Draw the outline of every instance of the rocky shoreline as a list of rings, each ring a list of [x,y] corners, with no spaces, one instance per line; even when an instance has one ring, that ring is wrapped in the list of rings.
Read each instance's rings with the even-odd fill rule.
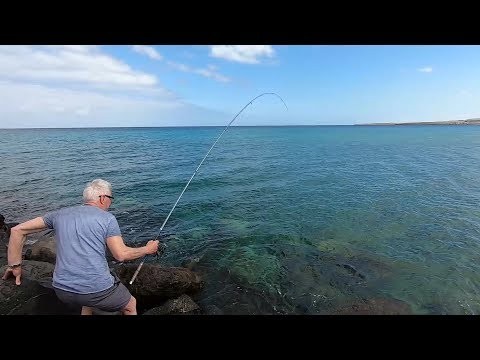
[[[437,121],[414,122],[406,122],[394,123],[390,122],[386,123],[374,123],[356,124],[354,125],[361,126],[401,126],[406,125],[404,126],[413,125],[480,125],[480,118],[475,118],[473,119],[461,119],[457,120]]]
[[[57,297],[52,286],[52,279],[56,257],[54,232],[50,231],[35,234],[33,239],[28,239],[23,251],[22,282],[20,286],[16,285],[13,279],[0,280],[0,315],[79,315],[81,309],[69,306],[61,302]],[[204,285],[203,281],[199,275],[189,269],[180,267],[166,267],[158,265],[144,264],[134,283],[129,285],[131,277],[136,269],[137,265],[132,263],[115,263],[109,260],[110,270],[119,277],[123,284],[128,287],[133,296],[137,299],[138,314],[153,315],[180,314],[200,314],[204,313],[192,298]],[[0,270],[2,277],[6,269],[8,236],[6,229],[0,229]],[[95,310],[95,315],[115,315],[120,313],[109,313]]]
[[[195,267],[185,263],[180,267],[169,267],[145,263],[133,284],[128,284],[137,267],[136,263],[116,263],[113,258],[107,256],[111,272],[116,274],[137,300],[138,315],[194,315],[223,315],[224,310],[212,305],[199,306],[194,299],[201,303],[202,290],[205,284],[200,274],[194,271]],[[58,299],[52,287],[52,279],[56,255],[55,238],[52,229],[45,232],[29,235],[23,250],[22,284],[18,287],[12,278],[7,280],[0,280],[0,315],[79,315],[81,309],[68,306]],[[334,315],[405,315],[412,314],[411,306],[400,300],[372,295],[353,300],[337,307],[317,314]],[[2,277],[6,269],[7,257],[8,231],[4,226],[0,231],[0,270]],[[364,274],[351,265],[332,262],[332,267],[345,270],[345,276],[367,281]],[[94,315],[116,315],[121,314],[98,311],[94,311]]]

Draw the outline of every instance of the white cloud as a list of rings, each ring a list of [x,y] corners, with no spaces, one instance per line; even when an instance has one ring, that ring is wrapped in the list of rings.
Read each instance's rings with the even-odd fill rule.
[[[166,111],[173,115],[178,110],[186,111],[192,106],[185,103],[169,91],[159,86],[156,76],[134,69],[124,62],[106,53],[98,46],[0,46],[0,128],[15,127],[83,126],[116,126],[140,123],[148,116],[151,126],[161,120]]]
[[[57,88],[40,85],[19,83],[4,81],[0,81],[0,109],[7,109],[28,112],[65,112],[86,114],[91,111],[86,109],[96,109],[127,105],[139,104],[139,106],[149,104],[153,104],[165,107],[175,107],[181,105],[180,101],[173,98],[173,97],[161,99],[150,98],[144,99],[133,98],[127,94],[117,93],[110,93],[104,94],[93,91],[85,90],[76,90]]]
[[[23,127],[50,127],[93,126],[127,126],[135,124],[142,124],[148,117],[151,125],[155,125],[155,121],[161,121],[164,113],[173,113],[178,110],[187,109],[191,106],[172,96],[168,97],[146,98],[136,98],[127,93],[103,93],[87,90],[75,90],[14,82],[0,81],[0,128]],[[78,123],[80,118],[85,119]]]
[[[224,115],[187,103],[171,92],[159,86],[157,78],[153,75],[134,69],[126,63],[106,53],[101,46],[51,45],[47,46],[0,46],[0,128],[63,127],[133,126],[176,126],[201,124],[218,125],[224,122]],[[182,64],[176,64],[181,70],[213,78],[219,81],[225,80],[213,66],[203,69],[191,68]]]
[[[171,61],[167,61],[167,64],[173,68],[180,71],[185,72],[192,72],[192,69],[188,66],[184,64]]]
[[[189,73],[197,74],[205,77],[213,79],[219,82],[228,82],[231,80],[227,76],[220,74],[217,70],[215,66],[211,65],[207,66],[207,68],[193,68],[185,64],[172,61],[168,60],[167,64],[174,69],[182,72]],[[139,45],[135,45],[131,47],[134,51],[148,56],[153,59],[162,60],[163,58],[154,48],[150,46]]]
[[[206,68],[192,68],[184,64],[171,61],[167,61],[167,64],[173,68],[180,71],[189,73],[193,73],[209,78],[213,79],[220,82],[230,82],[231,79],[217,72],[217,68],[211,64]]]
[[[274,56],[275,52],[272,46],[268,45],[215,45],[210,47],[210,56],[236,62],[251,64],[255,64],[259,63],[261,58],[267,57],[270,58]]]
[[[97,92],[54,88],[50,88],[42,85],[24,84],[4,81],[0,81],[0,128],[62,127],[137,126],[161,126],[224,125],[225,121],[231,114],[225,114],[216,112],[186,103],[178,99],[133,99],[122,94],[101,94]]]
[[[129,65],[99,51],[97,47],[79,46],[70,46],[0,46],[0,79],[28,81],[41,81],[61,83],[72,83],[117,88],[151,88],[157,84],[157,80],[155,76],[131,69]]]
[[[431,67],[422,67],[424,68],[419,68],[418,71],[421,72],[429,73],[433,72],[433,68]]]
[[[154,48],[150,46],[140,45],[135,45],[131,48],[136,52],[145,55],[155,60],[162,60],[163,58]]]
[[[49,46],[51,47],[62,47],[68,50],[85,53],[90,51],[98,49],[98,46],[94,45],[64,45],[56,46]]]
[[[194,72],[208,78],[212,78],[217,81],[222,82],[229,82],[230,78],[218,73],[215,66],[211,65],[210,65],[205,69],[195,69]]]

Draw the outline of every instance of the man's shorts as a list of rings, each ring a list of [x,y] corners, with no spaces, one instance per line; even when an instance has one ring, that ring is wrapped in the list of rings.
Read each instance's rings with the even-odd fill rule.
[[[120,281],[117,276],[114,276],[114,283],[112,287],[100,292],[88,294],[79,294],[55,288],[54,289],[58,298],[65,303],[70,304],[90,307],[109,312],[114,312],[123,310],[131,299],[131,295],[128,289]]]

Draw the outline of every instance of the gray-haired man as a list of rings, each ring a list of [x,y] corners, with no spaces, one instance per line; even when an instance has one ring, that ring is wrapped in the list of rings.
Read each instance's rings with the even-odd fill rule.
[[[22,250],[26,235],[44,230],[48,228],[55,230],[57,256],[52,285],[58,297],[66,303],[82,306],[81,315],[92,315],[92,307],[106,311],[120,311],[125,315],[136,315],[136,300],[122,283],[110,273],[105,253],[107,245],[114,258],[120,261],[132,260],[148,254],[155,254],[158,249],[158,241],[150,240],[144,247],[134,248],[125,246],[116,217],[107,211],[113,200],[111,184],[103,179],[96,179],[88,184],[83,193],[84,204],[60,209],[20,224],[11,229],[8,251],[8,267],[3,277],[5,280],[11,275],[15,276],[17,285],[21,285],[21,268]]]

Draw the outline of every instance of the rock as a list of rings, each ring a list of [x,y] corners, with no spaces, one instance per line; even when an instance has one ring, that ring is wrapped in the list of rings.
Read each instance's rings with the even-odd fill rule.
[[[153,308],[142,314],[144,315],[156,315],[179,314],[200,314],[200,308],[189,296],[184,294],[177,298],[166,301],[162,306]]]
[[[33,314],[33,315],[56,314],[80,314],[80,308],[68,306],[59,300],[51,286],[52,277],[54,268],[52,264],[28,260],[23,262],[22,269],[22,283],[18,286],[16,285],[13,277],[6,280],[0,280],[0,314],[6,315]],[[6,269],[4,265],[0,270],[2,277]]]
[[[27,260],[23,260],[22,263],[22,280],[26,278],[37,281],[46,281],[50,280],[50,284],[52,279],[54,269],[54,265],[44,262],[35,261]],[[2,276],[6,269],[6,265],[0,269]]]
[[[6,247],[8,244],[11,231],[11,228],[19,224],[19,223],[16,222],[12,223],[5,223],[5,219],[3,215],[1,213],[0,216],[0,243],[5,245]]]
[[[137,307],[140,308],[143,306],[149,308],[156,306],[163,301],[169,299],[176,298],[185,293],[191,294],[199,290],[203,287],[203,282],[199,275],[187,269],[178,267],[167,267],[156,265],[144,264],[132,285],[129,283],[138,265],[136,264],[117,264],[113,269],[120,279],[129,289],[134,297],[137,299]]]
[[[6,265],[7,263],[7,252],[8,248],[2,243],[1,244],[1,239],[0,242],[0,266]]]
[[[365,279],[365,275],[364,275],[358,271],[355,267],[347,263],[345,264],[339,264],[337,263],[336,265],[345,269],[351,274],[354,276],[357,276],[361,278],[361,279]]]
[[[223,315],[224,313],[220,308],[215,305],[209,305],[205,307],[203,313],[207,315]]]
[[[55,264],[56,260],[56,245],[54,236],[50,235],[41,239],[34,243],[30,249],[26,250],[24,257],[27,260],[32,260],[46,262],[53,264]]]
[[[200,257],[195,257],[193,258],[189,258],[182,263],[182,265],[183,267],[193,271],[196,269],[201,259]]]
[[[5,229],[0,228],[0,246],[3,248],[7,248],[9,240],[9,235],[5,230]]]
[[[374,298],[372,299],[365,299],[333,310],[330,314],[339,315],[405,315],[412,314],[411,306],[402,301],[395,299]]]
[[[9,306],[12,301],[17,305],[6,314],[10,315],[80,315],[81,311],[81,307],[77,307],[65,304],[58,299],[53,289],[50,289],[43,287],[37,282],[26,279],[20,286],[16,286],[13,281],[8,285],[11,287],[16,287],[15,290],[14,297],[9,300]]]

